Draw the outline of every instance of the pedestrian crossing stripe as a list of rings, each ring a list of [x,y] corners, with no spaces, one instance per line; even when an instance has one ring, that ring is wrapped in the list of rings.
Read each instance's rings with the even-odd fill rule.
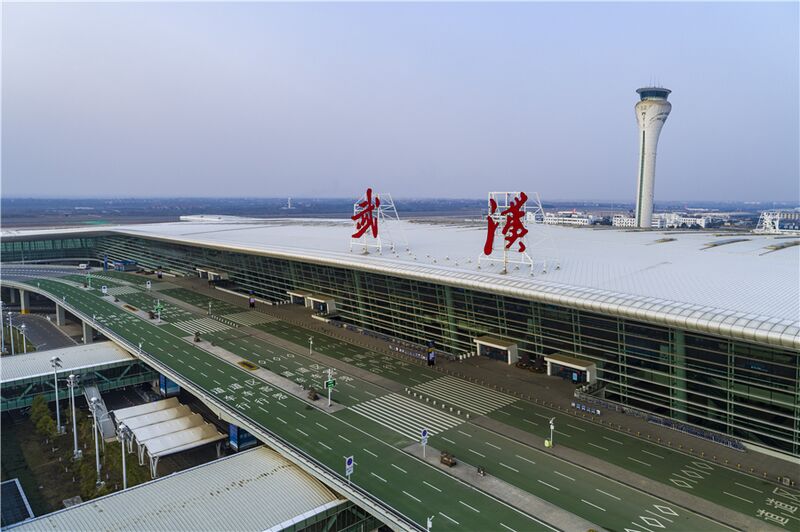
[[[174,326],[188,333],[193,334],[198,332],[205,333],[218,332],[232,328],[230,326],[222,323],[210,318],[201,318],[197,319],[173,323]]]
[[[139,290],[133,287],[129,286],[120,286],[116,287],[111,287],[107,289],[108,295],[116,296],[130,294],[139,292]]]
[[[437,434],[462,424],[464,420],[441,411],[400,394],[393,393],[349,407],[353,411],[385,427],[395,431],[411,440],[419,440],[422,429],[427,429],[430,436]]]
[[[443,401],[447,404],[459,407],[472,412],[485,415],[493,411],[504,407],[516,401],[515,397],[457,378],[446,376],[412,387],[412,389],[423,394]]]
[[[277,318],[258,312],[247,311],[233,314],[226,314],[224,317],[241,325],[249,326],[277,321],[279,321]]]
[[[133,284],[123,279],[110,276],[102,275],[98,275],[92,274],[92,279],[96,279],[105,280],[113,283],[125,285],[131,285]]]

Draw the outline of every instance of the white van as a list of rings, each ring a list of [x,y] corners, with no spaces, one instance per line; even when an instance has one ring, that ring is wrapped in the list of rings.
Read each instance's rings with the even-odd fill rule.
[[[87,263],[82,263],[78,265],[79,270],[80,269],[85,270],[89,269],[89,264]]]

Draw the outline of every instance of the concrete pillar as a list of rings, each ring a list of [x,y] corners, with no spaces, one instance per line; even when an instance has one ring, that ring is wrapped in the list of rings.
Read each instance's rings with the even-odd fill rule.
[[[93,335],[94,331],[92,327],[89,322],[83,321],[83,332],[84,344],[91,344],[93,341]]]
[[[18,290],[14,288],[11,288],[10,291],[9,305],[14,305],[17,303],[18,299]]]
[[[61,326],[65,325],[66,321],[65,315],[65,311],[64,307],[60,306],[61,305],[56,304],[56,325]]]
[[[30,307],[30,292],[20,289],[20,303],[21,307],[20,312],[22,314],[28,314]]]

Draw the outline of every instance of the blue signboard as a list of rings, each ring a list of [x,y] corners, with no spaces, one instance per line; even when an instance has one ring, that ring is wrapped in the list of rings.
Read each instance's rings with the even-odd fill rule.
[[[177,396],[180,392],[180,386],[174,382],[162,375],[159,375],[159,389],[162,396],[166,397]]]
[[[233,424],[229,424],[229,445],[236,451],[241,451],[257,445],[258,442],[254,436],[244,429]]]

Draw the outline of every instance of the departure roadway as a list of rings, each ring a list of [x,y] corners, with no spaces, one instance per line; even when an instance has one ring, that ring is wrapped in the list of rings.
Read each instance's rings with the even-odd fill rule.
[[[419,428],[427,428],[431,434],[429,445],[455,453],[463,466],[483,466],[491,475],[608,530],[719,530],[725,527],[706,518],[472,423],[475,417],[485,415],[537,435],[547,435],[547,419],[554,413],[535,404],[383,355],[373,356],[363,349],[331,338],[314,338],[314,350],[402,384],[401,391],[391,391],[346,373],[338,374],[334,400],[348,407],[332,415],[316,409],[188,342],[186,322],[208,319],[194,314],[191,319],[156,325],[101,298],[99,290],[88,290],[53,280],[39,279],[27,281],[76,308],[135,345],[141,343],[144,352],[215,397],[343,475],[343,457],[354,454],[357,468],[351,480],[424,528],[425,518],[437,514],[435,529],[512,530],[546,529],[548,525],[456,480],[402,451],[418,439]],[[567,417],[556,432],[556,440],[589,453],[588,445],[597,445],[594,455],[652,477],[655,470],[661,482],[671,482],[671,470],[691,489],[724,506],[733,507],[708,495],[721,491],[720,495],[741,497],[768,511],[767,499],[783,501],[789,494],[771,493],[776,487],[696,459]],[[309,335],[298,328],[266,316],[265,320],[245,316],[240,307],[233,307],[227,317],[239,314],[231,326],[204,331],[214,344],[301,384],[321,382],[325,368],[302,350]],[[293,349],[252,336],[239,326],[251,326],[297,344]],[[194,297],[198,306],[208,302]],[[176,297],[187,295],[170,289]],[[735,509],[744,511],[742,500]],[[797,528],[791,522],[784,528]]]

